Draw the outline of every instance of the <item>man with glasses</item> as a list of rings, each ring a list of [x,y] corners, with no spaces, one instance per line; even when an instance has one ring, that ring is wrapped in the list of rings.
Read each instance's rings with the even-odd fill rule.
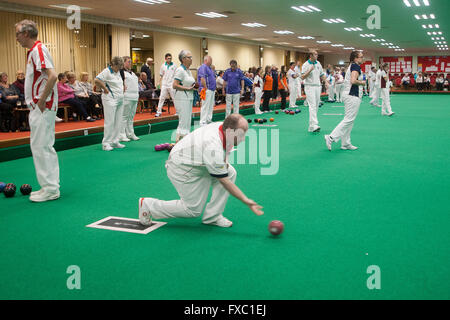
[[[29,119],[30,129],[30,144],[38,182],[41,187],[39,191],[31,193],[30,200],[34,202],[41,202],[58,199],[60,197],[59,172],[59,166],[57,154],[53,146],[55,141],[55,119],[58,105],[57,76],[52,58],[46,46],[37,40],[38,30],[35,22],[28,20],[23,20],[15,25],[16,39],[22,47],[29,49],[27,56],[27,60],[26,75],[24,85],[25,102],[30,109]]]

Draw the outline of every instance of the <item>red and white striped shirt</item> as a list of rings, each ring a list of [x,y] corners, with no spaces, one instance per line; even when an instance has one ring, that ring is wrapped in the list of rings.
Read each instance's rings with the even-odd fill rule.
[[[54,63],[48,50],[40,41],[36,41],[32,48],[28,51],[27,58],[27,62],[25,82],[24,88],[25,100],[29,108],[34,109],[36,106],[43,92],[48,80],[48,75],[42,70],[47,69],[54,69]],[[55,82],[52,93],[46,98],[46,108],[51,110],[56,111],[58,106],[58,95],[57,86]]]

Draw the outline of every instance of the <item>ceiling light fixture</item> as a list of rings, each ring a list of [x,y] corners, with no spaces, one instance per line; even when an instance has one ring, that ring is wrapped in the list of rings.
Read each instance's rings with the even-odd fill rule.
[[[248,27],[255,28],[262,27],[266,27],[266,25],[258,23],[242,23],[241,25]]]
[[[213,12],[204,12],[202,13],[195,13],[196,15],[208,18],[224,18],[228,17],[228,16],[221,14]]]

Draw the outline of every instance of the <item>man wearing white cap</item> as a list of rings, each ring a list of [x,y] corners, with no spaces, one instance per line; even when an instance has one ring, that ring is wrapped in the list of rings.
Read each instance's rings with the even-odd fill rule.
[[[167,175],[180,196],[180,200],[165,201],[153,198],[140,198],[138,203],[140,223],[150,226],[152,219],[183,218],[191,218],[200,216],[203,212],[202,223],[222,227],[232,227],[232,222],[223,216],[229,193],[241,201],[253,212],[258,215],[262,215],[261,207],[255,201],[251,200],[235,185],[237,171],[227,162],[231,150],[245,139],[248,128],[248,123],[242,115],[236,114],[230,114],[223,123],[217,122],[201,127],[192,132],[177,143],[171,151],[169,158],[166,163]],[[213,193],[208,204],[207,201],[211,188]]]

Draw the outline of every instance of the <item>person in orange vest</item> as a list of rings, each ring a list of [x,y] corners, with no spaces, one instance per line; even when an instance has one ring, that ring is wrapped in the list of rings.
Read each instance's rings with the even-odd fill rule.
[[[273,79],[271,73],[271,67],[266,65],[265,69],[265,73],[263,77],[264,84],[263,89],[264,93],[263,94],[263,104],[262,111],[265,112],[269,112],[270,110],[269,106],[270,98],[272,97],[273,83]]]
[[[281,108],[283,111],[286,107],[286,100],[287,94],[289,91],[289,89],[287,83],[286,70],[285,66],[281,66],[281,70],[279,74],[278,81],[278,89],[280,93],[281,97]]]

